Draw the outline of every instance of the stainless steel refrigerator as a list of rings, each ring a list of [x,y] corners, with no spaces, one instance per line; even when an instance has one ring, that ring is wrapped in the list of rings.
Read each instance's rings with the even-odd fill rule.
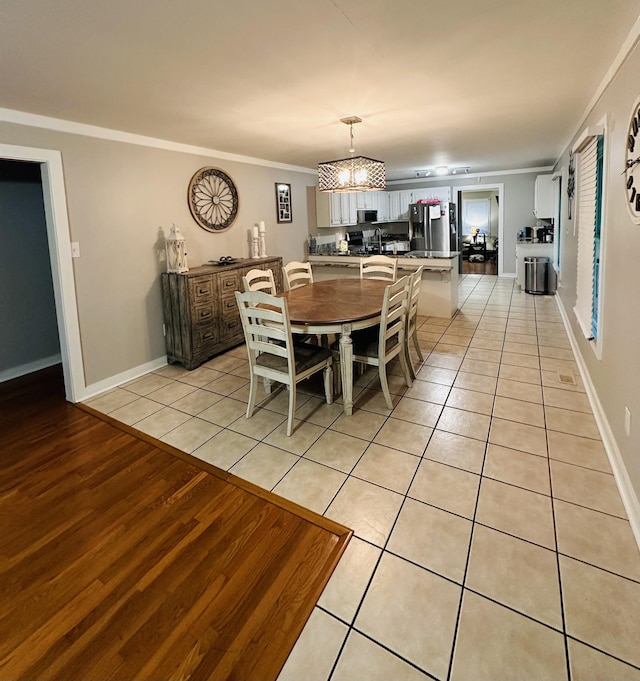
[[[437,204],[417,203],[409,205],[409,234],[411,251],[431,251],[448,253],[459,250],[458,245],[458,237],[456,219],[456,207],[454,203],[448,202],[441,202]]]

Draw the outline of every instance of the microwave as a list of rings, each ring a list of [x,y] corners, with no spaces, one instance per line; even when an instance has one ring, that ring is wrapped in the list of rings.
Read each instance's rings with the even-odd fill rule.
[[[357,210],[357,223],[360,224],[373,222],[377,222],[377,210],[359,209],[361,210]]]

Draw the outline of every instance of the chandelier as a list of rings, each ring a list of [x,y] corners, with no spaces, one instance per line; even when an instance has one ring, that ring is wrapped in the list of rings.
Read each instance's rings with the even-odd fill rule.
[[[359,117],[354,116],[340,119],[342,123],[349,125],[350,135],[350,146],[349,151],[352,157],[331,161],[318,163],[318,185],[320,191],[329,192],[338,192],[375,191],[384,189],[386,185],[386,175],[384,162],[361,156],[354,156],[355,151],[353,137],[353,125],[362,122]]]

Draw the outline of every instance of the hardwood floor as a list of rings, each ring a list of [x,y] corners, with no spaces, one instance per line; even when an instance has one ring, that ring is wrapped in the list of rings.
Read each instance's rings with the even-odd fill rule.
[[[0,385],[0,593],[0,679],[9,680],[176,679],[275,679],[351,536],[350,530],[149,438],[141,438],[64,401],[60,371],[56,368]]]
[[[462,274],[478,274],[497,275],[497,258],[495,259],[488,259],[482,262],[472,262],[467,259],[463,259],[462,264]]]

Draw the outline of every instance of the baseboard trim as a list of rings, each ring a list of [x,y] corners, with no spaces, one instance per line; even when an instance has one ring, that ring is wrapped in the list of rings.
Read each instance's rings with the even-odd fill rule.
[[[640,501],[634,490],[620,451],[593,384],[586,365],[581,354],[567,314],[559,296],[556,296],[556,301],[561,314],[578,367],[602,439],[623,504],[630,522],[631,528],[640,550]]]
[[[94,397],[108,390],[112,389],[162,367],[167,365],[167,358],[164,356],[133,368],[124,372],[87,386],[78,397],[79,402],[85,401]]]
[[[61,355],[60,353],[47,357],[15,367],[5,370],[0,371],[0,383],[8,381],[55,365],[61,363]]]

